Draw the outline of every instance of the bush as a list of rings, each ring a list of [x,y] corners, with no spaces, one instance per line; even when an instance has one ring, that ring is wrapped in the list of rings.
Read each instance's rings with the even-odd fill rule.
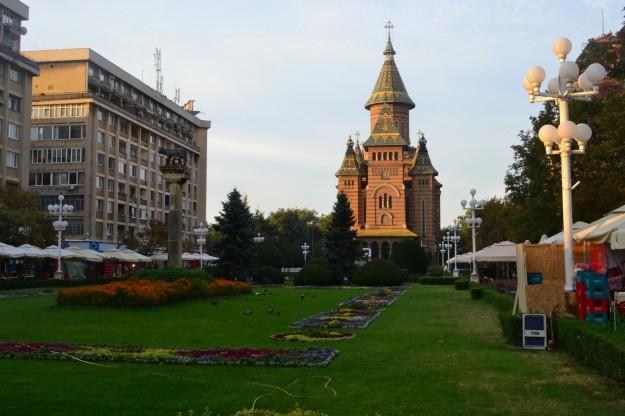
[[[454,281],[454,285],[456,290],[468,290],[469,288],[470,281],[467,279],[459,278]]]
[[[191,279],[204,279],[212,281],[211,273],[205,269],[177,268],[161,268],[157,269],[140,269],[131,276],[134,279],[163,280],[171,281],[182,278]]]
[[[394,246],[392,251],[391,260],[402,269],[406,270],[410,273],[425,274],[427,270],[427,257],[424,248],[415,240],[411,239],[407,239],[399,242]]]
[[[309,261],[308,264],[313,264],[318,265],[322,267],[327,269],[329,267],[329,263],[326,257],[315,257]]]
[[[251,285],[247,283],[237,282],[224,279],[218,279],[213,282],[205,279],[182,279],[172,281],[160,280],[132,280],[85,287],[71,288],[60,291],[57,295],[57,305],[137,307],[153,307],[189,299],[242,294],[251,292]]]
[[[444,271],[442,267],[440,266],[429,266],[427,270],[427,275],[433,277],[440,277],[444,276]]]
[[[402,283],[403,278],[401,269],[394,263],[388,260],[382,259],[376,259],[367,263],[357,270],[357,271],[352,278],[353,283],[364,286],[396,286]]]
[[[454,284],[456,280],[455,278],[443,277],[423,277],[419,279],[419,283],[426,285],[452,285]]]
[[[482,289],[480,288],[471,288],[470,292],[471,294],[471,298],[475,300],[478,300],[483,299],[484,295],[484,293]]]
[[[276,284],[280,284],[284,283],[284,275],[277,268],[270,266],[260,266],[254,273],[254,283]]]
[[[253,249],[255,257],[255,264],[260,267],[261,266],[270,266],[274,268],[279,269],[287,265],[284,257],[278,247],[270,241],[265,241],[261,243],[254,244]]]
[[[294,282],[295,286],[327,286],[333,284],[333,280],[330,272],[326,269],[320,266],[313,264],[309,264],[304,267],[295,275]]]
[[[562,349],[578,360],[594,368],[603,374],[620,382],[625,381],[625,337],[621,334],[611,332],[608,326],[592,324],[572,318],[558,318],[554,320],[557,344]]]

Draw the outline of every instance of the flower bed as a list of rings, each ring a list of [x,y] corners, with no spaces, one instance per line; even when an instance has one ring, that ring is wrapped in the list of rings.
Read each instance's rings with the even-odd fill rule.
[[[395,302],[398,297],[406,291],[405,287],[389,288],[379,289],[367,295],[353,298],[341,303],[337,309],[302,319],[291,326],[297,328],[365,328],[379,316],[384,307],[388,306]]]
[[[346,340],[354,338],[356,336],[351,333],[337,331],[317,330],[311,330],[307,331],[298,331],[275,334],[270,337],[276,341],[299,342],[314,342],[329,341]]]
[[[186,279],[182,278],[172,281],[150,280],[142,279],[108,283],[109,284],[64,289],[57,294],[57,304],[62,305],[135,307],[152,307],[189,299],[219,296],[225,296],[251,293],[252,288],[250,284],[242,282],[219,279],[208,281],[200,279]]]
[[[105,361],[140,363],[198,365],[240,365],[263,366],[298,367],[326,366],[335,358],[338,352],[328,348],[295,348],[285,349],[263,348],[217,348],[195,349],[181,349],[133,346],[81,345],[62,343],[26,343],[4,342],[0,341],[0,358],[54,360],[80,360],[90,362],[101,362]]]

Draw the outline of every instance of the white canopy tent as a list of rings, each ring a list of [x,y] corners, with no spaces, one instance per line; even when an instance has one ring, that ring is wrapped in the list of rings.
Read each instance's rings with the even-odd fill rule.
[[[81,247],[71,246],[67,248],[67,250],[79,253],[82,257],[84,259],[91,262],[102,262],[105,258],[98,252],[93,250],[80,248]]]
[[[496,243],[476,252],[476,262],[482,262],[502,263],[505,262],[516,262],[516,244],[509,241],[503,241],[505,242]],[[456,261],[459,263],[472,263],[472,253],[468,252],[461,255],[457,256],[457,260],[454,257],[447,261],[447,264],[452,264]]]
[[[122,250],[123,255],[124,254],[135,263],[152,263],[152,258],[148,257],[129,249]]]
[[[16,248],[23,254],[18,257],[42,258],[51,258],[49,254],[43,250],[35,246],[28,244],[24,244]]]
[[[186,252],[182,254],[182,261],[196,261],[202,259],[203,262],[211,263],[217,261],[219,258],[210,255],[204,252],[200,258],[200,253],[190,253]],[[151,256],[152,261],[168,261],[168,253],[158,253]]]
[[[60,255],[62,259],[86,259],[83,255],[78,252],[66,249],[60,249]],[[59,248],[55,245],[51,245],[42,250],[41,251],[47,254],[47,258],[58,258],[59,254]]]
[[[543,239],[538,243],[543,244],[563,243],[563,231],[560,232],[550,237]],[[582,221],[578,221],[572,225],[572,229],[574,233],[583,229],[589,225],[588,223]]]
[[[5,257],[16,258],[23,257],[23,253],[17,248],[8,244],[0,243],[0,257]]]
[[[625,205],[612,211],[603,217],[593,222],[586,227],[580,230],[573,235],[574,239],[580,241],[587,241],[595,243],[606,243],[610,242],[612,249],[621,249],[625,248],[625,242],[623,238],[625,231]]]

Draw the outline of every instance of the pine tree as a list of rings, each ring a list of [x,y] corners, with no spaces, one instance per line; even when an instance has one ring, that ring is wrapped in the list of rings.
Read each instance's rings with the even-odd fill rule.
[[[325,241],[329,269],[335,282],[339,283],[343,277],[349,276],[355,271],[356,267],[354,263],[361,255],[359,242],[355,238],[357,233],[350,228],[356,223],[347,197],[344,193],[339,193],[333,208],[332,219],[325,236],[326,242]]]
[[[233,278],[244,278],[248,277],[252,261],[253,253],[251,248],[253,243],[252,216],[247,205],[243,201],[240,192],[236,188],[227,195],[227,201],[222,203],[222,210],[219,216],[215,217],[216,222],[215,229],[221,235],[221,239],[216,242],[214,248],[216,254],[219,258],[217,266],[217,270],[220,277]]]

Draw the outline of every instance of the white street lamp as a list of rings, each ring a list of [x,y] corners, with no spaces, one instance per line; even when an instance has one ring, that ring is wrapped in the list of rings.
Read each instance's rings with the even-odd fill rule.
[[[440,244],[439,242],[439,246],[441,254],[441,265],[443,268],[444,271],[445,263],[445,243],[441,242]]]
[[[576,124],[569,120],[569,101],[575,100],[582,101],[590,101],[592,96],[599,92],[599,85],[606,75],[606,69],[601,65],[597,63],[590,64],[580,76],[579,69],[576,63],[565,60],[572,47],[572,42],[566,38],[558,38],[553,45],[553,50],[560,62],[558,78],[554,78],[549,82],[547,91],[541,92],[540,85],[544,79],[544,71],[541,67],[535,66],[530,68],[523,83],[531,103],[538,102],[555,101],[559,108],[559,126],[547,125],[541,127],[538,133],[539,138],[545,147],[547,155],[560,155],[562,189],[564,257],[565,273],[565,291],[570,292],[574,290],[573,282],[575,274],[574,267],[572,225],[573,220],[572,207],[571,166],[570,158],[572,154],[584,154],[588,143],[592,135],[592,129],[586,124]],[[578,144],[578,149],[571,149],[574,142]],[[541,69],[543,74],[540,80],[540,72],[537,68]],[[552,150],[556,145],[559,150]]]
[[[193,234],[197,237],[196,241],[200,248],[200,268],[202,271],[203,267],[203,246],[206,242],[206,237],[209,231],[202,222],[201,224],[200,222],[199,227],[193,229]]]
[[[470,189],[471,199],[468,203],[471,213],[471,217],[467,218],[466,221],[467,225],[471,228],[472,232],[472,267],[471,280],[475,282],[479,282],[479,277],[477,269],[476,254],[476,229],[480,227],[482,219],[476,216],[476,211],[484,208],[485,200],[475,200],[476,189]],[[462,199],[461,204],[462,208],[466,210],[467,206],[467,201]]]
[[[253,237],[254,244],[255,243],[263,243],[265,238],[259,233],[258,232],[257,236]]]
[[[301,247],[304,257],[305,264],[307,261],[307,256],[309,252],[310,246],[305,242]]]
[[[68,226],[68,222],[63,220],[63,214],[69,215],[74,210],[74,206],[70,204],[63,204],[64,196],[61,192],[58,196],[59,204],[52,204],[48,205],[48,210],[51,215],[58,215],[58,220],[53,221],[53,226],[58,234],[58,242],[57,246],[58,250],[57,267],[54,277],[56,279],[62,280],[64,276],[62,269],[62,233]]]
[[[453,231],[453,234],[450,239],[453,243],[454,249],[454,265],[453,276],[458,278],[459,274],[457,267],[457,246],[460,240],[460,236],[457,235],[458,226],[458,222],[457,219],[454,219],[454,223],[448,228]]]

